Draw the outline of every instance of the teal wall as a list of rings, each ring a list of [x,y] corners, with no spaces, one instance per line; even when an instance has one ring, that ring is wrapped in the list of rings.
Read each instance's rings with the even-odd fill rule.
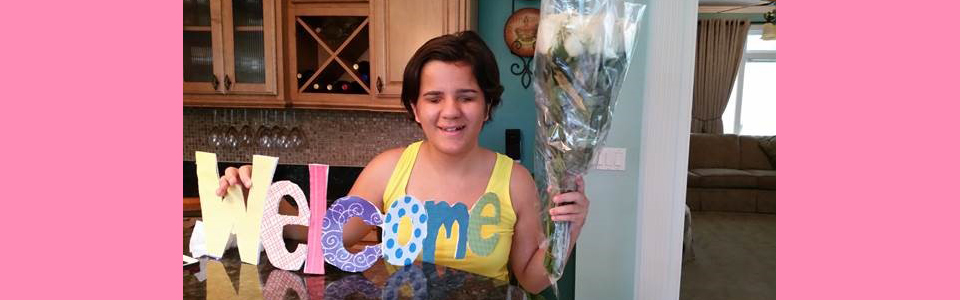
[[[535,131],[536,122],[533,86],[525,89],[520,82],[520,77],[513,75],[510,71],[510,66],[515,63],[523,65],[520,58],[512,54],[507,47],[503,38],[503,27],[507,19],[512,13],[511,0],[487,0],[478,2],[478,31],[480,35],[495,54],[498,64],[501,82],[505,88],[500,107],[494,112],[492,121],[486,124],[479,137],[481,146],[501,153],[505,152],[505,129],[521,129],[523,142],[522,164],[529,170],[533,170],[533,163]],[[532,7],[539,8],[539,1],[516,1],[516,8]]]
[[[642,125],[642,97],[645,83],[644,62],[648,59],[644,50],[648,48],[649,16],[651,12],[648,8],[637,37],[636,47],[620,93],[605,146],[609,147],[626,148],[626,171],[591,170],[585,178],[587,196],[591,202],[589,215],[578,242],[577,275],[575,293],[577,299],[634,299],[634,289],[638,283],[634,281],[637,254],[638,216],[640,172],[640,129]]]

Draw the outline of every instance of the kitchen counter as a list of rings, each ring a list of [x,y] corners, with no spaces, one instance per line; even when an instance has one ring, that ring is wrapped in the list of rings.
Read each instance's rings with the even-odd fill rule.
[[[203,257],[199,262],[183,268],[183,299],[299,299],[306,300],[337,299],[524,299],[524,293],[520,288],[507,282],[471,273],[424,262],[401,268],[386,265],[383,260],[377,261],[375,265],[361,273],[345,272],[329,264],[325,265],[326,275],[305,274],[301,271],[287,271],[274,268],[269,261],[265,252],[261,252],[259,266],[241,263],[237,249],[229,249],[220,261]],[[195,218],[184,218],[184,253],[189,255],[189,240]]]

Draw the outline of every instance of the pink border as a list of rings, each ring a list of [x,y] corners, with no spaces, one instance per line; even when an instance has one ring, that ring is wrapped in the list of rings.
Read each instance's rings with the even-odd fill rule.
[[[3,107],[0,111],[4,164],[4,238],[3,257],[7,283],[3,299],[47,298],[52,299],[178,299],[182,297],[182,270],[175,265],[176,252],[182,252],[182,165],[182,34],[179,28],[182,7],[173,2],[105,1],[4,1],[1,25],[6,28],[0,53],[5,59],[1,74]]]
[[[784,1],[778,8],[778,128],[779,138],[777,214],[777,299],[958,299],[956,271],[960,269],[958,234],[960,198],[956,189],[960,162],[955,144],[960,103],[957,91],[960,50],[957,45],[957,1],[935,1],[920,5],[906,2]]]
[[[779,8],[779,84],[780,179],[778,193],[778,299],[955,299],[957,260],[958,197],[954,187],[960,165],[953,141],[957,136],[957,71],[960,67],[955,40],[957,2],[894,2],[784,1]],[[39,290],[47,298],[77,298],[81,292],[103,299],[176,299],[182,296],[182,277],[173,260],[183,241],[177,222],[182,210],[182,111],[180,7],[172,2],[103,1],[5,1],[1,23],[6,26],[2,55],[7,58],[2,74],[4,104],[0,114],[6,170],[7,213],[2,220],[10,247],[4,250],[7,271],[16,273],[16,287],[5,291],[5,298],[32,298]]]

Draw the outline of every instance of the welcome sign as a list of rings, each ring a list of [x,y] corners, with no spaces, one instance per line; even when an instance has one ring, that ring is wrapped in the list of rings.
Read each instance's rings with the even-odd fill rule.
[[[301,276],[286,270],[272,270],[263,281],[256,265],[240,264],[239,269],[238,281],[233,281],[223,263],[213,260],[201,259],[200,270],[204,277],[198,281],[204,281],[206,295],[205,299],[244,299],[281,300],[293,291],[298,299],[322,300],[359,298],[366,299],[400,299],[402,295],[410,295],[412,299],[446,299],[450,296],[482,295],[487,298],[524,298],[519,289],[513,285],[461,271],[426,263],[421,266],[413,265],[399,267],[387,278],[369,278],[361,274],[349,275],[332,280],[324,276]],[[193,285],[199,286],[199,282],[191,281]]]
[[[197,151],[196,156],[198,183],[208,256],[220,258],[225,250],[231,233],[236,233],[237,245],[242,262],[255,265],[259,263],[259,246],[263,245],[270,263],[279,269],[298,270],[305,264],[304,273],[324,274],[323,261],[349,272],[360,272],[369,268],[381,257],[394,266],[410,265],[422,252],[424,261],[433,262],[439,230],[443,227],[448,238],[455,222],[461,229],[457,238],[454,259],[464,259],[468,244],[475,255],[488,256],[499,240],[499,232],[485,238],[480,235],[480,227],[499,224],[500,203],[495,194],[485,194],[469,212],[465,204],[459,203],[452,206],[444,202],[428,201],[424,203],[410,196],[405,196],[392,202],[385,214],[367,200],[353,196],[342,197],[326,208],[327,165],[309,164],[309,172],[311,189],[310,206],[300,186],[288,181],[271,182],[279,160],[275,157],[253,155],[252,185],[245,200],[240,186],[230,186],[224,197],[217,196],[214,191],[220,186],[216,154]],[[364,247],[358,254],[347,251],[343,243],[343,229],[348,220],[356,216],[367,224],[382,227],[382,244]],[[308,225],[308,244],[300,244],[292,253],[286,250],[282,237],[282,228],[286,225]],[[297,216],[279,215],[278,208],[283,196],[293,197],[299,210]],[[402,218],[411,223],[407,241],[401,245],[399,227]],[[480,216],[486,206],[492,206],[495,216]]]

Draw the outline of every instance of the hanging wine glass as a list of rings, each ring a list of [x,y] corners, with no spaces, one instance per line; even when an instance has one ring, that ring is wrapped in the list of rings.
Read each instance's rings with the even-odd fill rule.
[[[290,131],[289,135],[290,143],[290,147],[296,148],[300,148],[304,142],[304,138],[303,134],[298,125],[295,112],[294,110],[292,113],[292,119],[294,126]]]
[[[257,132],[257,139],[261,147],[266,148],[270,148],[272,145],[271,129],[267,123],[267,113],[262,111],[261,114],[261,120],[262,122]]]
[[[248,116],[246,108],[243,112],[243,125],[240,131],[240,145],[245,147],[250,145],[254,138],[254,133],[252,128],[249,123],[247,116]]]
[[[288,112],[284,111],[283,116],[283,131],[280,137],[282,147],[288,149],[292,147],[291,129],[288,124],[287,113]]]
[[[221,144],[220,128],[217,123],[217,118],[218,114],[216,109],[213,109],[214,115],[212,124],[213,124],[209,131],[208,136],[208,141],[210,145],[216,148],[220,146]]]
[[[271,131],[271,136],[273,145],[278,148],[283,147],[283,143],[285,142],[286,137],[283,128],[280,126],[279,111],[275,111],[275,124]]]
[[[226,134],[226,146],[233,148],[236,148],[238,145],[239,137],[238,139],[239,134],[234,123],[234,111],[231,109],[229,125]]]

